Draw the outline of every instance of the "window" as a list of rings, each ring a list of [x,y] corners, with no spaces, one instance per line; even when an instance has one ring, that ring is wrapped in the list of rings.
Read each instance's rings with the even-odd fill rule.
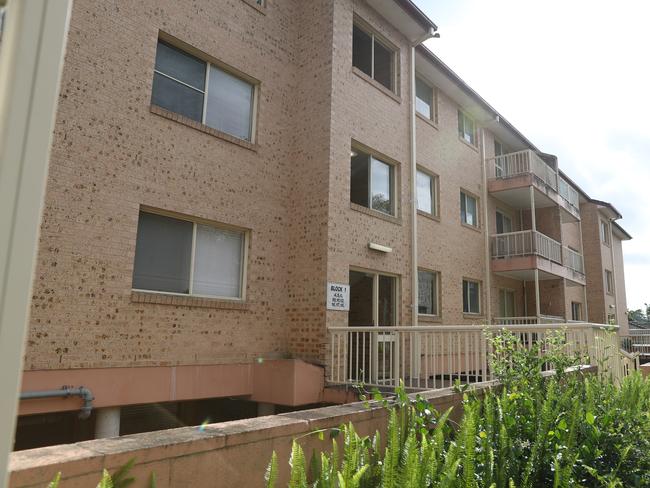
[[[391,215],[395,215],[394,180],[394,167],[358,149],[351,149],[351,202]]]
[[[499,210],[496,210],[496,230],[497,234],[501,234],[513,232],[512,220],[510,216]]]
[[[462,191],[460,193],[461,223],[475,227],[478,227],[478,214],[477,210],[478,206],[477,203],[477,199],[473,197]]]
[[[255,89],[254,85],[212,64],[201,60],[159,40],[157,49],[152,92],[152,104],[176,113],[243,140],[251,141]]]
[[[572,320],[575,321],[579,321],[583,320],[582,315],[582,304],[578,302],[571,302]]]
[[[388,47],[383,43],[372,33],[367,32],[356,24],[353,24],[353,66],[357,68],[367,75],[372,78],[391,91],[395,92],[395,54],[394,50]]]
[[[475,121],[461,110],[458,110],[458,129],[459,137],[469,144],[476,146],[476,132]]]
[[[220,228],[152,213],[141,211],[139,215],[133,278],[133,289],[225,298],[242,298],[245,236],[243,232]]]
[[[610,240],[609,223],[601,220],[600,223],[600,230],[601,242],[607,245],[610,245]]]
[[[480,314],[480,283],[476,281],[467,280],[463,280],[463,312],[469,314]]]
[[[606,291],[609,295],[614,293],[614,281],[613,274],[610,270],[605,270]]]
[[[426,315],[439,315],[438,298],[438,280],[439,274],[436,272],[422,270],[418,270],[418,313]]]
[[[416,76],[416,111],[423,116],[430,120],[435,124],[437,124],[437,91],[431,86],[420,78]]]
[[[437,190],[438,178],[428,173],[418,170],[416,176],[417,198],[417,209],[422,212],[435,216],[438,216],[437,207]]]
[[[515,292],[511,290],[507,289],[499,289],[500,303],[500,317],[515,317]]]

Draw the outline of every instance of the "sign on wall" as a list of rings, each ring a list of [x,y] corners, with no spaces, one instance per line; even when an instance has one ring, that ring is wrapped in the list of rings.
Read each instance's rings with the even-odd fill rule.
[[[330,310],[349,311],[349,300],[350,292],[349,285],[336,283],[328,283],[327,288],[327,309]]]

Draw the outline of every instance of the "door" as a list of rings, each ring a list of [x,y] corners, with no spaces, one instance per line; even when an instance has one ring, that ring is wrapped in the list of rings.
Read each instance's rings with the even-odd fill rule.
[[[515,317],[515,295],[514,291],[506,289],[500,289],[500,317]]]
[[[395,380],[396,355],[398,346],[395,334],[390,332],[374,332],[370,329],[375,326],[388,327],[397,325],[397,277],[373,272],[351,270],[349,275],[350,291],[350,307],[348,315],[348,323],[350,327],[369,327],[368,332],[353,332],[349,333],[348,356],[349,379],[353,381],[375,384],[393,384]]]

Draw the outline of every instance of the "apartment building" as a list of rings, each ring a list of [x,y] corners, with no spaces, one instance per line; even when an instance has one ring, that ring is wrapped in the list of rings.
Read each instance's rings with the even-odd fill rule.
[[[106,2],[77,0],[73,9],[45,201],[22,388],[25,396],[67,385],[91,390],[85,399],[62,394],[21,401],[16,447],[22,448],[218,419],[244,417],[341,399],[330,386],[333,356],[330,329],[338,327],[464,325],[588,321],[626,323],[622,241],[631,238],[615,221],[621,217],[612,205],[592,199],[561,171],[556,157],[542,152],[421,43],[438,29],[410,0],[256,0]],[[390,358],[371,372],[375,376],[390,375]],[[85,400],[89,419],[75,418]]]

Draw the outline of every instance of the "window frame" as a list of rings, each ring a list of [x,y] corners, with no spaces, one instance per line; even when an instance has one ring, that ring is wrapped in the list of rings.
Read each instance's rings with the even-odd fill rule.
[[[431,314],[423,313],[419,311],[420,304],[419,299],[419,288],[418,291],[418,316],[426,318],[433,318],[437,319],[441,318],[441,273],[438,271],[426,268],[418,267],[418,275],[420,272],[427,273],[433,275],[435,282],[435,306],[436,314]],[[418,286],[419,284],[419,275],[418,277]]]
[[[572,321],[583,321],[582,302],[571,301],[571,309]],[[576,309],[578,313],[576,315]]]
[[[195,58],[205,64],[204,88],[202,91],[190,85],[164,73],[156,69],[154,57],[153,74],[158,74],[203,94],[203,100],[201,120],[188,119],[218,133],[245,143],[256,144],[257,136],[257,127],[258,109],[260,94],[260,81],[227,64],[216,59],[181,41],[160,31],[156,44],[156,51],[160,42],[172,48]],[[210,71],[213,66],[225,73],[246,83],[251,85],[251,97],[249,139],[244,139],[206,124],[210,75]],[[154,104],[152,99],[151,104],[164,110],[168,110],[164,107]],[[188,118],[182,114],[169,110],[169,112]],[[151,94],[153,100],[153,82],[152,80]]]
[[[373,283],[373,294],[372,298],[373,318],[374,325],[378,324],[379,318],[379,305],[378,301],[379,295],[379,290],[378,286],[380,277],[387,277],[395,280],[394,301],[394,313],[393,320],[396,326],[400,326],[400,321],[402,309],[401,300],[402,289],[401,291],[402,282],[401,275],[383,271],[351,265],[348,270],[348,274],[351,271],[372,275]],[[349,317],[349,310],[347,314]]]
[[[133,287],[133,278],[132,283],[131,291],[138,292],[182,297],[212,299],[214,300],[234,302],[246,302],[248,259],[250,236],[250,230],[222,223],[156,208],[145,206],[141,206],[138,211],[138,215],[142,212],[161,216],[192,223],[192,244],[190,264],[189,285],[189,293],[184,293],[138,288]],[[239,297],[233,297],[197,294],[192,293],[196,247],[196,241],[197,225],[209,226],[215,228],[242,233],[242,247],[241,256],[242,262],[240,272],[240,290]],[[135,255],[134,253],[133,266],[132,276],[135,272]],[[137,234],[135,243],[137,243]]]
[[[515,230],[514,220],[515,220],[511,214],[500,207],[495,208],[495,234],[498,235],[506,234],[516,232]],[[500,213],[502,221],[502,227],[506,218],[510,223],[511,230],[508,232],[498,233],[498,216]]]
[[[353,15],[352,37],[354,40],[354,28],[356,27],[371,38],[371,59],[370,61],[371,73],[369,74],[354,65],[354,45],[352,45],[352,68],[363,75],[367,77],[392,94],[398,96],[400,95],[399,84],[399,48],[379,33],[377,29],[373,27],[366,21],[356,14]],[[375,42],[377,42],[391,54],[391,87],[387,87],[375,78]]]
[[[368,184],[367,205],[362,205],[352,201],[352,171],[350,174],[350,203],[354,205],[358,205],[384,217],[399,218],[398,196],[399,182],[398,184],[399,171],[399,164],[369,148],[353,141],[351,145],[350,154],[350,166],[353,153],[361,153],[368,156]],[[390,169],[389,181],[392,213],[387,213],[373,207],[372,200],[372,159],[387,165]]]
[[[605,280],[605,289],[606,293],[610,295],[614,295],[615,294],[615,290],[614,277],[613,271],[606,269],[604,270]]]
[[[474,148],[478,148],[477,125],[476,120],[461,108],[459,106],[458,111],[458,136],[461,141],[469,145]],[[466,134],[468,134],[466,127],[465,120],[470,120],[473,126],[473,130],[471,134],[471,141],[468,141],[465,137]]]
[[[508,318],[517,317],[517,295],[515,290],[510,288],[499,288],[499,313],[501,317],[506,317]],[[505,306],[506,302],[505,303],[504,299],[508,293],[512,295],[512,305],[513,307],[511,316],[506,315],[507,311],[504,309],[508,308]],[[503,310],[503,315],[501,309],[503,303]]]
[[[600,233],[601,243],[607,246],[611,246],[610,231],[610,223],[602,219],[600,219]]]
[[[482,286],[481,281],[469,278],[462,278],[462,285],[461,289],[462,293],[462,307],[464,315],[481,316],[482,306]],[[465,311],[465,282],[470,283],[475,283],[478,287],[478,291],[477,295],[478,301],[478,312]],[[468,292],[467,301],[469,310],[471,310],[471,303],[469,291],[469,285],[468,287]]]
[[[416,168],[416,208],[418,213],[430,218],[439,219],[440,215],[439,182],[439,176],[436,174],[418,165]],[[417,200],[417,179],[418,173],[422,173],[430,178],[431,203],[432,207],[431,212],[428,212],[419,208],[419,204]]]
[[[463,220],[462,208],[462,204],[459,199],[459,214],[461,225],[465,226],[472,229],[480,230],[481,226],[480,213],[480,198],[474,194],[462,188],[460,190],[460,198],[467,197],[474,199],[476,203],[476,213],[475,217],[476,221],[476,224],[470,224]],[[467,201],[465,201],[465,220],[467,215]]]
[[[416,114],[435,126],[436,128],[438,125],[438,96],[439,96],[437,87],[431,83],[425,78],[418,73],[416,73],[416,90],[415,94],[416,104]],[[417,99],[419,98],[417,95],[417,82],[418,80],[425,85],[431,90],[431,94],[432,98],[430,109],[431,114],[428,116],[424,114],[417,110]]]

